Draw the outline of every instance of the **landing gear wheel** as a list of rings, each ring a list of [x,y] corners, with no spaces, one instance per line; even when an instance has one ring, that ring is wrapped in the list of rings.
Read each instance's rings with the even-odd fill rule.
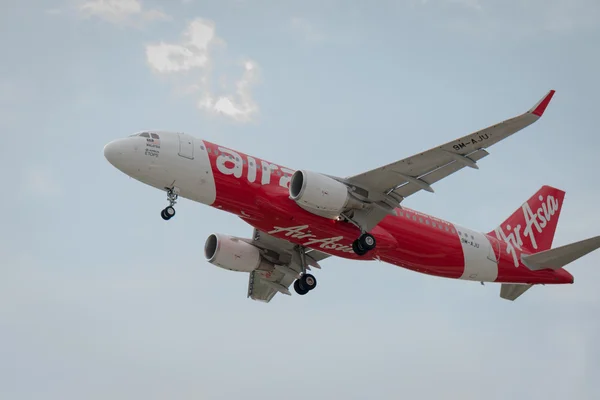
[[[179,190],[176,188],[165,188],[167,191],[167,198],[170,204],[166,208],[161,211],[161,216],[164,220],[168,220],[175,216],[175,211],[174,206],[177,201]]]
[[[358,240],[361,247],[367,251],[373,250],[376,246],[376,241],[374,237],[370,234],[369,233],[365,233],[360,236]]]
[[[161,216],[164,220],[168,220],[172,218],[175,214],[175,210],[173,207],[169,206],[167,207],[161,211]]]
[[[299,280],[296,280],[294,283],[294,288],[297,294],[302,295],[304,295],[308,293],[310,291],[302,286],[301,285]]]
[[[352,248],[356,255],[361,256],[365,255],[368,251],[362,247],[359,240],[357,238],[352,244]]]
[[[301,286],[309,291],[314,289],[317,285],[317,281],[315,277],[313,275],[304,273],[299,280]]]
[[[166,207],[164,210],[165,215],[169,218],[169,219],[173,217],[175,214],[176,213],[174,207],[170,206]]]

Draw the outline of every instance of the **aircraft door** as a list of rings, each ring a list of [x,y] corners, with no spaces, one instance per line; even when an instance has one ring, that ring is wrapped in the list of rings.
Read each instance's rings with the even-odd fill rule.
[[[180,133],[178,134],[179,142],[179,156],[184,157],[190,159],[194,159],[194,141],[193,137],[185,134]]]

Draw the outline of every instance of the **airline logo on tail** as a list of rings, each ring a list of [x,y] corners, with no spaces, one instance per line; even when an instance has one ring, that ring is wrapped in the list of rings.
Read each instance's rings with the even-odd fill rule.
[[[525,249],[533,253],[550,248],[560,212],[560,206],[565,193],[554,188],[544,187],[539,193],[535,195],[522,205],[520,210],[518,210],[508,219],[495,230],[496,238],[505,242],[507,246],[505,251],[512,256],[515,267],[519,267],[519,257],[521,252]],[[548,194],[549,190],[550,191],[559,193]]]

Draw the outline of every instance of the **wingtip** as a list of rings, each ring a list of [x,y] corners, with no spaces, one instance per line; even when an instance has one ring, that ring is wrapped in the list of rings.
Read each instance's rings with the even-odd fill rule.
[[[539,117],[541,117],[551,100],[555,93],[555,90],[550,90],[536,105],[529,110],[529,113],[536,115]]]

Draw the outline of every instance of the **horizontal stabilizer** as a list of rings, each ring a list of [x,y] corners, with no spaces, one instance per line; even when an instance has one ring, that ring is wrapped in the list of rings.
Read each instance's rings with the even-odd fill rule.
[[[529,255],[522,255],[521,260],[526,267],[534,271],[544,269],[548,269],[557,270],[587,254],[599,248],[600,248],[600,236],[588,239],[563,246]]]
[[[513,301],[516,299],[530,288],[533,286],[529,284],[502,284],[501,286],[500,297],[509,300]]]

